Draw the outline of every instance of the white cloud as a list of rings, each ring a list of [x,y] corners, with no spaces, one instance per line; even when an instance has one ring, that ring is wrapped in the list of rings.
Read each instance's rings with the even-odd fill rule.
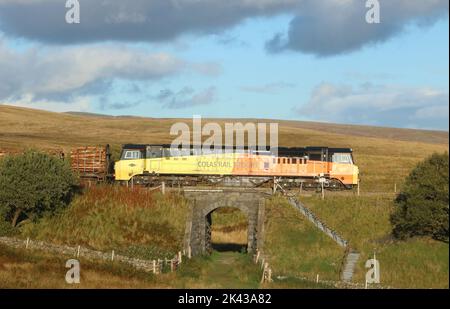
[[[112,82],[118,79],[138,82],[160,80],[172,75],[187,72],[192,72],[207,75],[219,74],[221,68],[215,63],[190,63],[165,53],[150,53],[144,49],[132,48],[108,44],[102,45],[95,44],[72,47],[51,48],[43,46],[34,46],[23,51],[19,52],[11,48],[0,39],[0,100],[7,101],[20,101],[23,97],[30,98],[30,102],[37,101],[69,102],[84,96],[92,96],[107,93]]]
[[[14,106],[32,108],[51,111],[56,112],[64,112],[71,111],[86,112],[90,110],[91,106],[91,97],[78,97],[72,101],[66,102],[55,101],[45,100],[34,100],[33,95],[24,95],[16,100],[8,101],[10,100],[2,101],[1,100],[0,104],[5,104]]]
[[[262,93],[271,94],[275,94],[282,90],[287,88],[291,88],[295,87],[295,84],[286,82],[272,82],[274,83],[269,83],[261,85],[254,85],[248,86],[250,85],[242,86],[241,85],[240,90],[246,92]]]
[[[421,108],[415,111],[413,118],[418,119],[448,119],[449,110],[449,106],[448,105],[446,106],[442,105],[440,106],[429,106]]]
[[[413,123],[418,127],[432,127],[442,129],[448,129],[448,120],[449,98],[448,90],[443,90],[426,87],[409,87],[394,85],[375,85],[368,83],[360,85],[356,87],[344,84],[321,83],[313,89],[310,99],[307,103],[296,108],[298,114],[311,119],[334,122],[385,125],[398,127],[409,126]]]
[[[173,91],[169,89],[165,89],[161,90],[159,95],[156,96],[156,100],[163,104],[164,108],[174,109],[178,109],[191,107],[201,105],[207,105],[213,103],[217,96],[217,91],[215,87],[209,87],[205,89],[200,91],[196,91],[190,87],[185,87],[178,91]]]

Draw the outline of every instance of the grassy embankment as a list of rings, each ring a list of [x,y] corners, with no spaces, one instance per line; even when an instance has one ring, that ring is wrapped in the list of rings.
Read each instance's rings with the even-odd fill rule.
[[[389,218],[394,206],[391,196],[363,196],[359,197],[329,196],[323,201],[317,197],[303,197],[303,201],[321,218],[331,227],[336,230],[354,246],[361,254],[355,277],[356,282],[364,283],[365,277],[365,271],[364,264],[366,260],[373,257],[374,251],[380,263],[381,277],[382,284],[398,288],[449,288],[449,244],[426,238],[418,238],[405,241],[397,241],[392,239]]]
[[[449,245],[429,238],[418,238],[405,241],[392,240],[389,218],[394,206],[393,201],[394,195],[364,196],[327,195],[325,201],[314,195],[299,198],[327,224],[338,232],[355,248],[361,253],[354,278],[355,282],[364,283],[366,270],[363,265],[367,259],[372,258],[375,251],[380,264],[382,285],[398,288],[448,288],[449,264]],[[284,275],[292,277],[304,277],[313,280],[318,273],[321,279],[338,280],[344,251],[325,235],[320,232],[281,197],[274,197],[266,203],[266,227],[265,252],[276,275]],[[227,237],[227,242],[246,238],[246,218],[239,211],[235,211],[234,220],[226,220],[233,216],[229,213],[225,216],[217,214],[221,230],[227,229],[239,235],[233,239]],[[286,287],[301,287],[304,282],[293,279],[291,281],[278,283]],[[215,222],[213,217],[213,232]]]
[[[137,188],[113,187],[106,186],[90,188],[75,198],[69,207],[54,216],[45,217],[36,222],[23,222],[15,232],[17,237],[34,239],[74,246],[78,245],[104,251],[114,250],[119,254],[146,259],[171,257],[181,249],[185,228],[185,220],[188,208],[186,202],[181,196],[174,194],[163,195],[159,193]],[[82,284],[72,286],[65,283],[65,261],[70,258],[34,250],[12,249],[0,245],[0,287],[37,288],[63,287],[108,288],[258,288],[262,271],[253,263],[251,256],[237,252],[215,253],[206,257],[198,257],[191,260],[186,259],[177,273],[164,274],[156,276],[136,270],[124,264],[86,260],[80,257],[82,268]]]
[[[125,255],[149,259],[171,257],[182,248],[182,244],[185,228],[185,220],[188,208],[186,201],[181,197],[175,194],[169,194],[163,195],[158,192],[153,192],[140,188],[130,188],[115,186],[102,186],[89,188],[83,194],[76,197],[68,208],[56,215],[45,217],[37,222],[24,222],[20,228],[20,236],[38,240],[50,240],[54,243],[76,246],[81,245],[86,247],[104,251],[114,250]]]
[[[72,257],[58,256],[39,251],[20,249],[11,249],[0,245],[0,288],[228,288],[258,288],[261,272],[258,266],[254,264],[248,256],[238,253],[215,253],[211,256],[185,260],[178,271],[155,275],[139,271],[127,265],[116,262],[99,262],[86,260],[80,257],[80,284],[69,284],[65,282],[65,275],[68,270],[65,266],[66,260]]]

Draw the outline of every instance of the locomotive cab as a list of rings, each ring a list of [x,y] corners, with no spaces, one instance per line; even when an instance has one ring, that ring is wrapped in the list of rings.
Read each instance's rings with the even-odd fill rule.
[[[145,146],[141,145],[123,145],[120,160],[115,163],[115,176],[116,180],[123,181],[127,181],[134,175],[143,173],[145,166],[145,159],[146,155],[145,150]]]
[[[340,181],[346,186],[349,187],[356,186],[359,182],[359,168],[355,165],[353,156],[353,152],[351,148],[334,148],[336,149],[329,148],[329,161],[331,164],[331,172],[330,170],[331,177]]]
[[[127,144],[122,146],[122,151],[120,159],[115,165],[116,176],[116,180],[123,181],[129,181],[133,176],[159,172],[162,156],[163,158],[163,147],[155,145]]]

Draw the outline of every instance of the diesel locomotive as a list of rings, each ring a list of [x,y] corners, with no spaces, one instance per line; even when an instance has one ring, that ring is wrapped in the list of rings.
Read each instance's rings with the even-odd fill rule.
[[[301,187],[306,188],[316,188],[321,186],[331,189],[351,189],[359,184],[359,169],[355,164],[351,148],[307,147],[278,147],[276,152],[271,150],[262,151],[250,148],[239,149],[232,147],[222,147],[219,151],[210,149],[206,151],[193,146],[188,149],[171,150],[170,145],[132,144],[123,145],[120,160],[115,163],[114,171],[115,180],[126,184],[157,185],[164,181],[166,185],[175,186],[215,185],[226,186],[248,186],[255,187],[279,185],[285,188]]]

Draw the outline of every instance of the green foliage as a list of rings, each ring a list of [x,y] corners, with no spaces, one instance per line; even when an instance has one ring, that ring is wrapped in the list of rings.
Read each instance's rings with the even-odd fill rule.
[[[448,153],[439,154],[435,153],[430,157],[417,165],[406,179],[403,190],[396,198],[395,203],[397,207],[391,217],[391,222],[393,226],[393,233],[395,237],[402,239],[415,236],[431,236],[436,239],[448,242],[449,236],[449,175],[448,171],[449,167],[449,158]]]
[[[10,225],[12,224],[6,221],[2,219],[4,218],[0,218],[0,237],[3,236],[12,236],[15,232],[14,228]]]
[[[67,205],[74,191],[77,181],[67,163],[60,159],[46,154],[30,150],[21,155],[9,156],[0,161],[0,214],[11,220],[14,227],[19,218],[24,215],[31,219],[41,217],[46,213],[53,213]]]

